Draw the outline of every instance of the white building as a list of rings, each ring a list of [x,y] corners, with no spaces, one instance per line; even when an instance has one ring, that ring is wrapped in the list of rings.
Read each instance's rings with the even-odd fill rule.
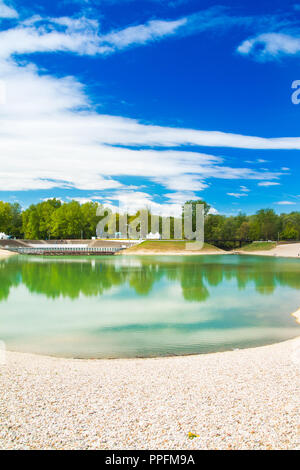
[[[161,240],[161,234],[160,236],[159,232],[154,233],[150,232],[146,237],[147,240]]]
[[[8,240],[10,237],[4,233],[3,232],[1,233],[0,231],[0,240]]]

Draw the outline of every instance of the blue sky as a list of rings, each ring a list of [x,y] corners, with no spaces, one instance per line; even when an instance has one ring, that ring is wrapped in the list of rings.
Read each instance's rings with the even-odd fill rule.
[[[292,103],[292,83],[300,78],[300,4],[295,1],[221,2],[186,0],[118,0],[0,1],[0,199],[20,202],[24,207],[50,197],[57,197],[67,201],[74,198],[80,201],[92,200],[115,206],[120,202],[134,209],[141,205],[151,206],[156,213],[177,213],[182,203],[188,199],[203,198],[219,213],[234,214],[241,210],[251,214],[261,207],[271,207],[278,212],[300,211],[299,162],[300,140],[299,134],[300,106]]]

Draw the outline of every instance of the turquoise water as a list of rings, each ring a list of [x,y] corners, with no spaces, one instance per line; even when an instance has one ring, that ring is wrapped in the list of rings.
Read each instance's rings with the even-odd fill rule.
[[[300,260],[278,258],[224,255],[220,256],[144,256],[124,257],[120,256],[98,257],[33,257],[19,256],[0,261],[0,340],[5,341],[7,349],[68,357],[91,358],[141,357],[212,352],[268,344],[300,335],[300,327],[290,314],[300,307]]]

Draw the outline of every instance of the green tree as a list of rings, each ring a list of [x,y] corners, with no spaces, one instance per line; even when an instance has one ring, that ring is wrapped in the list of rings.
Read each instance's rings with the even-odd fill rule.
[[[280,238],[284,240],[298,240],[299,238],[299,232],[291,225],[287,225],[284,230],[280,235]]]
[[[53,212],[52,217],[51,226],[52,224],[52,234],[57,238],[81,238],[82,233],[84,227],[83,218],[80,205],[77,201],[72,201],[69,203],[65,203],[61,205],[58,209]]]
[[[47,239],[51,236],[52,232],[52,217],[56,210],[61,206],[61,202],[55,199],[44,201],[35,205],[31,205],[27,210],[23,212],[22,216],[23,222],[23,231],[26,239]]]
[[[250,237],[250,223],[246,221],[243,221],[238,230],[237,237],[238,238],[244,240],[248,240]]]
[[[267,240],[269,239],[276,240],[277,238],[280,225],[280,221],[279,216],[275,213],[273,209],[262,209],[257,212],[255,217],[259,228],[260,239]]]
[[[26,239],[39,239],[40,237],[39,226],[39,216],[36,205],[31,205],[29,208],[22,213],[23,228],[22,230]]]
[[[84,204],[81,206],[82,222],[83,220],[82,226],[83,238],[91,238],[91,237],[96,235],[96,228],[98,223],[101,218],[102,217],[97,216],[97,213],[98,203],[89,202]]]
[[[11,221],[11,226],[9,230],[9,235],[13,236],[14,237],[19,238],[23,235],[22,220],[22,209],[19,203],[13,203],[11,206],[11,212],[12,216]]]
[[[12,225],[13,216],[12,211],[11,204],[0,201],[0,232],[5,232],[3,233],[9,234],[10,229]]]

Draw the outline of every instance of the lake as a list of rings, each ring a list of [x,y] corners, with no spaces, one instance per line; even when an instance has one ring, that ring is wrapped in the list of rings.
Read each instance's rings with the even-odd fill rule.
[[[44,257],[16,256],[0,261],[0,340],[5,342],[8,350],[37,353],[64,357],[89,358],[146,357],[214,352],[270,344],[300,335],[300,326],[290,314],[300,307],[300,260],[296,259],[230,255],[206,256],[116,256],[98,257]]]

